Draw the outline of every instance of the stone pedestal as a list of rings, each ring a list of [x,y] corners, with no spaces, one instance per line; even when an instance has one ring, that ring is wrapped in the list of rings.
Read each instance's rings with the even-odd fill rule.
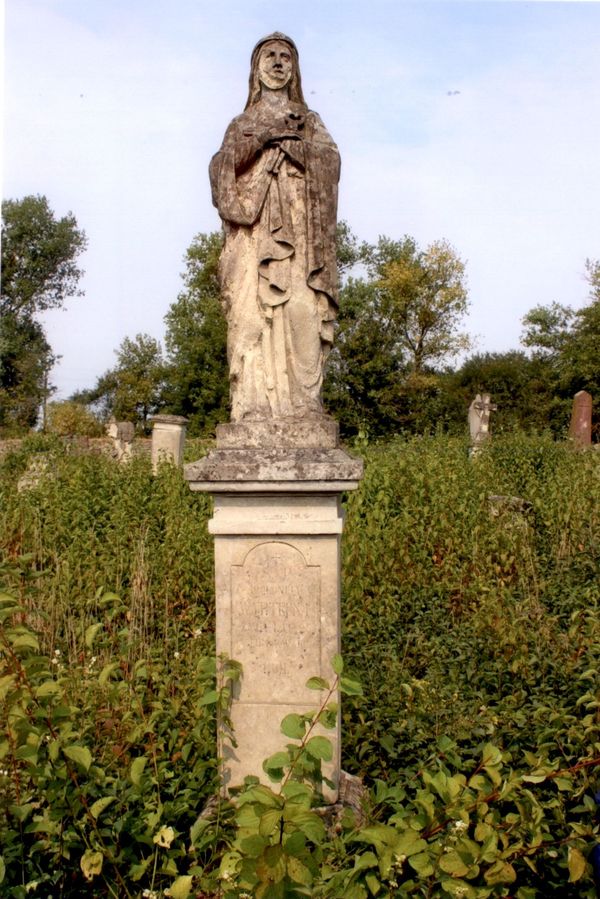
[[[151,449],[153,470],[155,474],[161,461],[168,461],[179,467],[182,467],[186,427],[188,419],[182,416],[170,415],[154,415],[152,419],[153,424]]]
[[[340,650],[340,542],[344,520],[339,498],[343,491],[357,488],[363,465],[337,447],[337,425],[323,415],[314,421],[261,422],[219,426],[216,449],[205,458],[184,468],[191,489],[208,492],[214,496],[214,514],[208,526],[215,539],[217,652],[242,663],[243,674],[234,696],[231,713],[237,747],[233,747],[222,731],[218,736],[224,788],[241,784],[246,775],[253,774],[270,783],[261,766],[264,759],[283,748],[288,740],[280,731],[280,722],[288,713],[315,710],[324,697],[304,685],[314,674],[332,682],[331,658]],[[340,733],[338,729],[324,733],[333,741],[333,761],[324,771],[336,786],[323,792],[329,801],[336,801],[340,770]]]

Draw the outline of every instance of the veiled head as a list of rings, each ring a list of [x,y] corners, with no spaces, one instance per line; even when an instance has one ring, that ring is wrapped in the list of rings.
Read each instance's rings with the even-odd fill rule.
[[[255,47],[252,54],[248,101],[246,105],[246,109],[259,101],[261,94],[261,74],[259,64],[263,51],[268,50],[270,44],[282,44],[289,48],[291,59],[291,75],[287,84],[289,99],[293,102],[299,103],[306,107],[302,91],[297,48],[293,41],[278,31],[260,40]]]

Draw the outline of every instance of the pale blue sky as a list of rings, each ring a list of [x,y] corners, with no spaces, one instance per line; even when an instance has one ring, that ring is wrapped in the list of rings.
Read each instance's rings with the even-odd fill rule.
[[[52,346],[63,358],[52,374],[61,396],[90,384],[115,361],[114,351],[124,337],[145,331],[162,340],[165,314],[180,289],[184,253],[196,233],[220,227],[210,200],[207,167],[229,121],[245,104],[250,52],[257,39],[275,30],[287,32],[298,43],[306,100],[322,117],[342,152],[340,212],[361,238],[414,236],[423,246],[441,237],[449,240],[467,262],[471,307],[466,327],[477,338],[479,351],[518,348],[522,317],[534,304],[558,301],[581,307],[588,299],[583,269],[586,257],[600,258],[600,96],[600,3],[590,2],[399,2],[395,0],[296,2],[201,0],[6,0],[6,44],[3,196],[45,193],[57,215],[72,211],[89,237],[83,298],[70,301],[66,312],[49,312],[45,321]]]

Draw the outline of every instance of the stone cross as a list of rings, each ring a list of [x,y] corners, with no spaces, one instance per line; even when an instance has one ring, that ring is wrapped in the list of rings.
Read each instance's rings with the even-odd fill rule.
[[[592,397],[588,392],[581,390],[575,394],[573,400],[571,420],[569,430],[569,438],[577,445],[582,447],[591,445],[592,407]]]
[[[471,455],[475,455],[490,436],[489,429],[490,413],[497,410],[497,406],[490,401],[490,394],[485,393],[482,395],[478,393],[469,408],[468,418],[470,434],[471,448]]]

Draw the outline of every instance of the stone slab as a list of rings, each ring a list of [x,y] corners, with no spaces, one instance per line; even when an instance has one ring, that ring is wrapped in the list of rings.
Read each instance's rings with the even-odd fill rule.
[[[204,458],[185,466],[185,477],[192,489],[214,491],[216,485],[221,482],[242,484],[251,482],[260,485],[300,482],[334,482],[338,483],[353,482],[354,488],[362,477],[363,469],[362,461],[354,458],[341,449],[325,449],[311,448],[289,449],[276,447],[257,449],[214,449]]]
[[[336,421],[326,415],[317,415],[312,417],[299,419],[292,418],[243,421],[217,425],[216,433],[218,449],[243,449],[254,448],[261,449],[265,447],[335,449],[339,443],[339,427]]]

